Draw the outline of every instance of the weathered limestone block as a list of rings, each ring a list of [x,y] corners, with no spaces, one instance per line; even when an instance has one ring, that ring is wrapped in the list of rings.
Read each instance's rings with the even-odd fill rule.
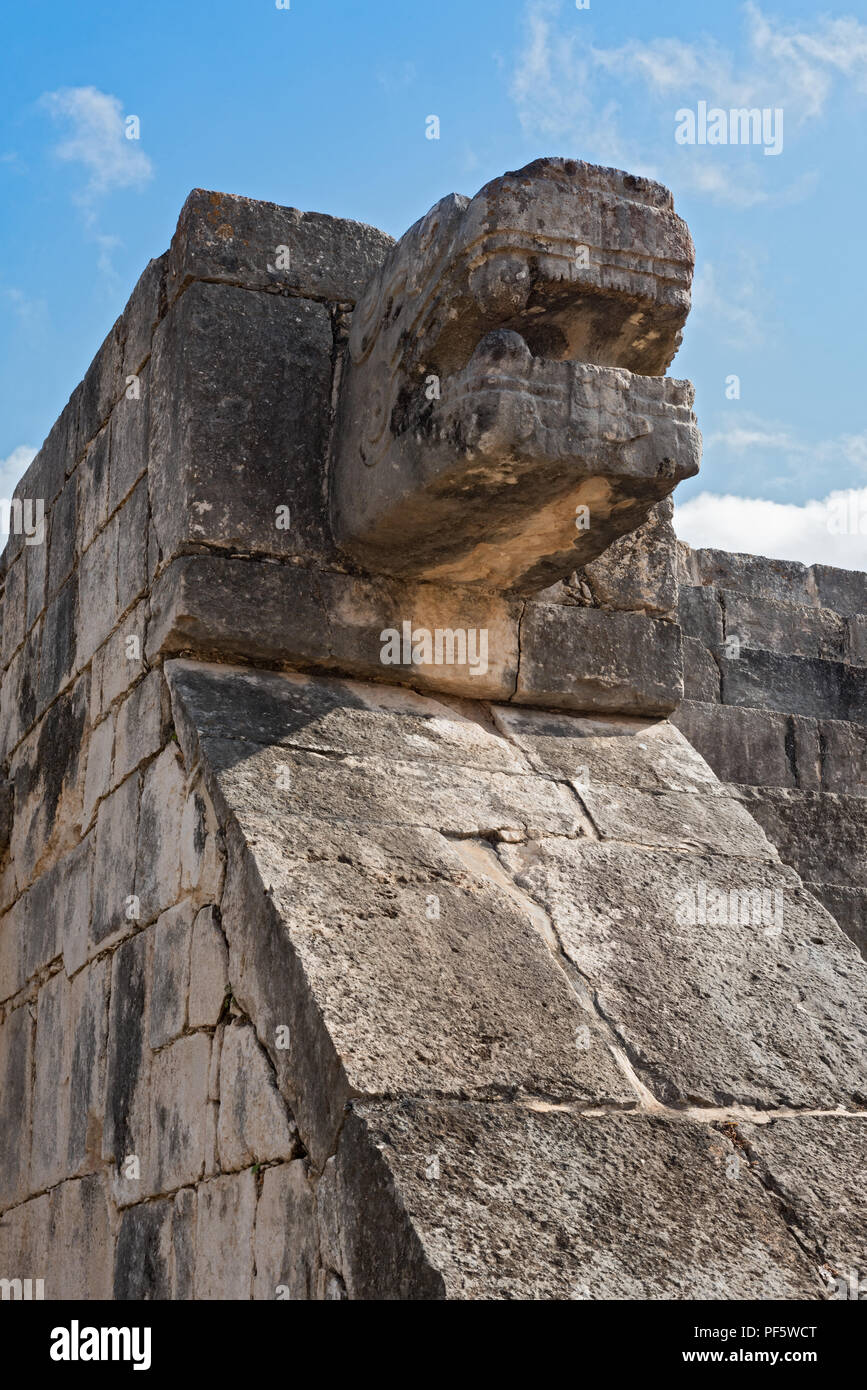
[[[317,1292],[318,1254],[314,1208],[314,1188],[308,1177],[306,1164],[302,1159],[269,1168],[265,1171],[256,1214],[254,1299],[265,1300],[278,1298],[294,1301],[313,1299]]]
[[[515,701],[523,703],[648,715],[667,713],[676,707],[683,694],[683,671],[680,630],[676,625],[632,613],[604,613],[600,610],[528,602],[521,625],[521,655]]]
[[[178,1037],[185,1029],[190,977],[191,939],[195,910],[187,900],[164,912],[158,919],[154,927],[153,978],[149,1024],[149,1044],[152,1049],[159,1048]]]
[[[867,574],[861,571],[851,571],[824,565],[813,565],[812,572],[819,603],[846,617],[867,614]]]
[[[45,1240],[48,1268],[45,1297],[63,1300],[79,1301],[85,1289],[91,1299],[102,1300],[111,1298],[112,1278],[112,1238],[109,1207],[103,1177],[95,1175],[63,1183],[51,1192],[49,1201],[48,1224]]]
[[[193,280],[214,281],[280,293],[286,291],[306,297],[352,304],[394,243],[390,236],[365,224],[218,192],[195,188],[184,204],[167,259],[167,295],[170,302]],[[278,255],[282,246],[290,254]]]
[[[672,721],[710,764],[721,782],[766,786],[793,787],[797,785],[798,774],[790,719],[785,715],[770,711],[722,705],[718,703],[685,700],[672,716]]]
[[[355,308],[337,426],[334,522],[338,540],[372,571],[532,593],[595,558],[617,537],[637,526],[678,481],[697,471],[700,446],[690,385],[661,376],[676,350],[687,311],[694,253],[688,233],[662,186],[589,165],[549,158],[489,183],[471,200],[453,194],[439,202],[392,250]],[[576,530],[576,507],[590,507],[590,527]]]
[[[824,884],[808,881],[804,886],[819,899],[835,919],[840,927],[854,942],[866,960],[867,958],[867,888],[847,887],[836,884]]]
[[[338,1153],[338,1181],[342,1207],[341,1239],[347,1288],[350,1298],[481,1298],[534,1300],[816,1298],[822,1289],[814,1268],[793,1240],[771,1200],[749,1170],[734,1185],[726,1173],[730,1141],[705,1125],[644,1115],[582,1116],[501,1105],[408,1102],[401,1104],[356,1104],[348,1117]],[[431,1178],[431,1159],[438,1159],[439,1178]]]
[[[450,768],[448,786],[444,785],[441,770],[427,761],[388,762],[374,758],[345,757],[338,759],[316,753],[259,746],[228,739],[203,739],[202,755],[217,778],[221,795],[235,810],[260,815],[268,804],[285,817],[338,822],[346,825],[446,829],[452,834],[483,838],[549,834],[575,836],[587,833],[587,821],[574,797],[564,788],[532,774],[508,774],[457,767]]]
[[[195,1296],[197,1300],[216,1300],[247,1299],[251,1297],[253,1274],[253,1241],[257,1196],[255,1174],[249,1169],[241,1174],[216,1178],[199,1185],[197,1197]],[[226,1251],[232,1251],[232,1258],[227,1260]]]
[[[33,1017],[26,1004],[8,1013],[0,1025],[0,1207],[8,1206],[28,1196],[30,1157],[29,1141],[32,1109],[31,1089]]]
[[[867,670],[820,659],[781,655],[767,651],[742,648],[737,658],[720,656],[723,702],[727,704],[772,709],[785,713],[826,719],[867,721]]]
[[[77,518],[77,533],[73,538],[80,553],[86,551],[108,520],[110,436],[111,426],[109,421],[89,445],[71,480],[77,483],[78,495]]]
[[[35,1076],[31,1169],[31,1186],[34,1191],[48,1187],[85,1169],[99,1168],[108,1017],[109,963],[104,960],[96,962],[69,982],[63,971],[49,979],[38,992],[36,1011]]]
[[[701,792],[709,796],[724,794],[709,765],[672,723],[666,720],[644,720],[622,716],[580,717],[562,712],[542,711],[524,707],[496,706],[491,710],[497,727],[526,753],[533,767],[540,773],[570,780],[577,790],[602,784],[653,791]]]
[[[289,556],[320,556],[334,549],[327,535],[326,483],[324,461],[329,427],[332,333],[328,308],[313,301],[247,292],[227,285],[195,284],[183,294],[156,332],[149,387],[161,409],[151,412],[148,482],[155,530],[164,563],[191,546],[206,544],[226,550]]]
[[[752,816],[757,820],[777,847],[784,862],[793,866],[805,881],[852,886],[867,887],[867,799],[860,797],[767,787],[739,787],[738,793]]]
[[[747,1142],[756,1169],[766,1186],[780,1196],[799,1239],[832,1278],[843,1276],[847,1282],[852,1271],[858,1271],[856,1282],[864,1277],[865,1231],[867,1221],[867,1126],[864,1117],[811,1116],[772,1120],[766,1124],[738,1124],[738,1135]],[[832,1296],[840,1297],[839,1288]]]
[[[407,761],[430,761],[497,772],[529,772],[532,768],[517,748],[503,740],[476,705],[450,705],[408,690],[354,681],[172,660],[164,669],[175,696],[173,716],[187,728],[187,737],[237,738],[240,732],[249,742],[351,756],[363,750],[365,755]]]
[[[147,1195],[147,1179],[150,1151],[150,1053],[147,1044],[147,1022],[152,970],[153,933],[143,932],[118,946],[112,958],[112,970],[105,1099],[105,1122],[103,1132],[103,1158],[112,1162],[114,1198],[118,1205],[131,1205]],[[126,1166],[129,1158],[137,1158],[140,1176],[136,1177]]]
[[[139,1204],[128,1208],[123,1212],[115,1251],[113,1288],[112,1297],[116,1300],[169,1300],[173,1294],[171,1265],[173,1200],[165,1199]]]
[[[724,638],[722,612],[715,589],[680,583],[678,588],[678,608],[677,619],[685,636],[698,639],[712,652],[722,646]]]
[[[142,659],[145,651],[147,612],[144,600],[123,617],[122,621],[105,643],[94,654],[91,670],[91,723],[96,724],[108,710],[146,671]]]
[[[163,708],[163,684],[160,672],[154,670],[134,688],[118,710],[114,755],[114,782],[123,781],[131,772],[160,751],[164,742],[166,730],[165,712]]]
[[[497,596],[426,584],[410,585],[383,579],[367,579],[336,573],[207,556],[191,556],[174,561],[161,575],[153,592],[153,617],[148,636],[147,658],[185,654],[224,660],[249,660],[264,665],[278,663],[342,672],[477,699],[509,699],[514,692],[518,661],[520,604]],[[386,632],[402,635],[404,622],[414,631],[464,633],[465,645],[454,647],[455,662],[429,662],[399,665],[382,663]],[[483,662],[482,632],[486,633],[487,657]]]
[[[56,1290],[49,1273],[48,1239],[51,1196],[45,1194],[5,1211],[0,1222],[0,1265],[7,1273],[5,1277],[44,1281],[45,1298],[56,1297]]]
[[[686,700],[707,703],[718,701],[721,695],[721,673],[718,661],[702,642],[690,636],[683,636],[684,695]]]
[[[94,865],[91,939],[101,946],[130,933],[143,921],[140,902],[136,903],[137,843],[141,781],[139,773],[134,773],[101,803],[97,814],[94,845],[95,860]]]
[[[587,982],[645,1083],[664,1103],[806,1107],[863,1106],[867,1090],[867,968],[848,939],[788,869],[759,861],[552,839],[530,846],[500,846],[500,856],[521,885],[547,910],[565,952]]]
[[[730,797],[701,795],[657,789],[650,791],[596,784],[588,786],[576,782],[576,789],[602,840],[620,840],[651,847],[692,850],[774,862],[778,858],[775,850],[755,821],[736,800]]]
[[[80,839],[83,795],[84,741],[89,695],[87,675],[53,703],[39,723],[17,748],[10,759],[9,776],[14,785],[15,815],[10,842],[10,855],[14,860],[19,883],[29,882],[58,855],[74,847]]]
[[[786,602],[770,597],[760,598],[719,590],[719,600],[725,610],[726,635],[738,635],[742,647],[762,649],[784,655],[840,662],[846,659],[847,631],[844,619],[829,609]]]
[[[148,921],[175,903],[180,896],[182,825],[187,793],[186,781],[176,747],[171,742],[149,766],[143,777],[136,857],[135,893],[139,901],[142,922]]]
[[[813,571],[800,563],[712,549],[699,549],[691,552],[690,564],[693,569],[693,576],[688,582],[747,595],[760,599],[775,598],[782,601],[807,606],[821,606]],[[823,606],[834,608],[833,602]]]
[[[114,717],[110,712],[107,717],[92,730],[88,741],[83,804],[83,823],[90,824],[98,802],[109,792],[112,786],[112,765],[114,750]]]
[[[198,1181],[203,1174],[205,1161],[206,1121],[211,1040],[207,1034],[198,1033],[182,1037],[154,1055],[152,1063],[150,1128],[149,1133],[149,1189],[153,1192],[167,1192]]]
[[[190,979],[188,1005],[188,1019],[190,1028],[210,1027],[217,1024],[229,989],[228,972],[228,953],[225,939],[216,919],[216,910],[212,905],[201,908],[193,923],[190,958]]]
[[[654,507],[642,525],[620,537],[595,560],[581,570],[579,576],[589,587],[595,604],[610,611],[643,611],[653,616],[674,618],[678,603],[676,568],[676,540],[672,523],[673,504],[669,497]]]
[[[286,1106],[278,1091],[265,1053],[258,1042],[253,1028],[248,1025],[236,1025],[225,1029],[220,1060],[220,1108],[218,1130],[220,1165],[223,1172],[237,1170],[259,1163],[293,1158],[297,1145],[297,1129],[287,1115]]]

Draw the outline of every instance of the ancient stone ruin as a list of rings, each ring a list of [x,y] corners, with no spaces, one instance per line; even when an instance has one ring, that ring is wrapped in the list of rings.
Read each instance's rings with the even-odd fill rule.
[[[867,914],[867,575],[685,548],[674,540],[671,491],[699,468],[692,386],[667,375],[688,312],[694,248],[665,188],[613,170],[550,158],[438,204],[397,243],[369,226],[197,189],[185,203],[169,252],[152,262],[17,491],[46,509],[43,534],[12,533],[3,558],[0,844],[0,1277],[44,1282],[46,1298],[301,1299],[827,1299],[867,1265]]]

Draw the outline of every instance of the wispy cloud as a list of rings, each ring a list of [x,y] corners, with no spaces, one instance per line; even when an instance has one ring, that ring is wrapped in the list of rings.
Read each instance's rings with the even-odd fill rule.
[[[54,119],[65,128],[65,136],[53,151],[60,160],[82,165],[88,179],[78,196],[86,203],[115,189],[143,186],[153,175],[153,164],[137,141],[126,137],[124,111],[119,98],[90,86],[62,89],[44,94],[41,100]]]
[[[795,461],[808,460],[813,468],[831,465],[842,465],[867,473],[867,431],[857,434],[844,434],[817,440],[805,440],[786,427],[766,422],[756,415],[745,415],[740,421],[726,425],[723,429],[709,431],[704,438],[704,451],[723,450],[733,454],[753,453],[760,450],[782,452]]]
[[[707,547],[801,562],[805,564],[825,563],[843,568],[860,569],[867,567],[867,492],[866,488],[834,491],[822,499],[811,500],[799,505],[733,495],[720,495],[704,492],[675,507],[675,529],[679,537],[695,548]]]
[[[787,133],[823,115],[833,90],[848,81],[858,92],[867,93],[867,27],[854,18],[836,19],[821,14],[811,23],[786,24],[766,16],[752,0],[744,6],[744,40],[737,53],[708,37],[692,43],[679,38],[633,39],[609,48],[595,46],[574,23],[574,13],[558,0],[530,0],[525,16],[526,39],[512,74],[511,94],[524,130],[533,135],[569,140],[571,147],[600,162],[626,165],[634,172],[671,179],[676,170],[677,184],[713,201],[747,209],[763,203],[792,203],[806,197],[815,185],[815,176],[807,174],[785,187],[771,168],[777,161],[725,160],[719,148],[674,147],[674,115],[677,108],[700,99],[723,108],[783,107]],[[648,115],[641,136],[628,138],[621,131],[619,104],[607,96],[608,85],[615,82],[620,93],[629,82],[641,88]],[[645,139],[653,136],[651,167]],[[670,145],[658,136],[669,125]]]

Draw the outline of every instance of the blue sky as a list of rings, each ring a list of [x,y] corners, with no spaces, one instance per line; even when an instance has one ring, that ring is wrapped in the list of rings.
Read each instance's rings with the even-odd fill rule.
[[[399,0],[294,0],[283,10],[271,0],[153,0],[144,6],[44,1],[6,7],[1,68],[4,97],[0,134],[0,496],[6,498],[119,313],[147,259],[164,251],[188,190],[202,186],[368,221],[398,235],[449,190],[471,194],[490,178],[546,153],[569,155],[657,176],[670,187],[698,247],[694,308],[672,373],[694,379],[706,450],[702,474],[678,491],[680,533],[693,542],[867,568],[867,433],[863,345],[867,290],[864,245],[867,149],[867,4],[818,11],[813,4],[595,0],[582,10],[571,0],[439,0],[435,5]],[[699,104],[783,109],[783,152],[767,157],[760,146],[681,145],[675,141],[676,111]],[[851,490],[848,528],[829,530],[827,497]],[[425,139],[426,117],[440,116],[441,139]],[[124,119],[140,120],[140,140],[125,139]],[[726,378],[740,378],[740,399],[726,399]]]

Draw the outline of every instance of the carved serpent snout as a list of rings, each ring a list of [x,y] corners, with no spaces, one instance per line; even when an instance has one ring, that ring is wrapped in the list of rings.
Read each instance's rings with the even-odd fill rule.
[[[652,181],[569,160],[547,158],[487,184],[472,200],[452,194],[442,200],[397,243],[355,307],[338,409],[333,472],[333,518],[336,537],[355,561],[374,572],[530,593],[592,560],[619,536],[641,524],[652,506],[698,469],[700,445],[690,384],[663,376],[679,344],[689,305],[694,253],[689,231],[673,210],[671,194]]]

